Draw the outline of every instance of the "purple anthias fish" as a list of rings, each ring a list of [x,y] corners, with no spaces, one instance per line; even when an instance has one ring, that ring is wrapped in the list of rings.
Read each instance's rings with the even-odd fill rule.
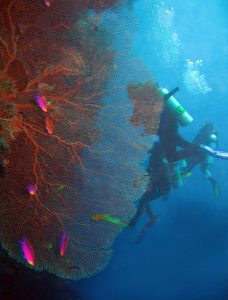
[[[47,112],[47,105],[48,107],[47,103],[46,98],[45,96],[38,93],[37,92],[34,96],[35,99],[40,108],[45,112]]]
[[[37,191],[38,187],[37,188],[37,184],[28,184],[26,187],[26,191],[31,195],[35,195]]]
[[[60,255],[63,256],[64,256],[65,252],[67,248],[69,239],[68,238],[67,234],[64,232],[61,234],[60,245]]]
[[[49,7],[53,4],[53,0],[43,0],[44,4],[48,7]]]
[[[27,239],[26,239],[19,241],[23,255],[26,260],[30,265],[34,266],[35,262],[35,253],[31,244]]]

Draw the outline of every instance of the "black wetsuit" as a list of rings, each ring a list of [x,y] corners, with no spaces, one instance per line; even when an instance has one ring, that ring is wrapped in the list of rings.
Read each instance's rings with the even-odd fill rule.
[[[206,176],[211,183],[214,189],[215,187],[219,188],[218,184],[216,179],[212,177],[211,173],[209,170],[209,168],[211,164],[210,160],[208,160],[208,154],[202,151],[199,151],[195,152],[190,156],[186,159],[187,165],[182,171],[185,174],[189,173],[197,164],[200,164],[202,173]],[[196,136],[193,141],[193,144],[198,144],[209,145],[209,147],[211,143],[210,136],[214,134],[217,138],[217,133],[214,129],[212,124],[211,123],[207,123],[201,128],[199,132]],[[215,142],[216,146],[217,149],[217,142]]]
[[[134,226],[145,209],[147,211],[149,218],[152,213],[149,206],[149,202],[162,196],[167,196],[171,188],[171,177],[169,163],[177,161],[187,157],[191,155],[194,150],[194,146],[190,143],[184,140],[178,133],[178,124],[176,118],[172,114],[169,109],[165,107],[162,112],[160,118],[160,125],[158,131],[160,141],[155,144],[151,151],[152,155],[147,169],[150,179],[147,190],[142,196],[139,201],[139,205],[136,213],[130,222],[129,226]],[[183,148],[179,151],[177,147]]]
[[[159,134],[161,144],[163,148],[164,154],[167,159],[169,162],[173,162],[184,159],[185,158],[191,155],[194,150],[194,145],[188,142],[179,135],[178,130],[178,124],[175,116],[171,113],[169,109],[165,107],[162,112],[160,118],[160,125],[158,131],[158,136]],[[176,148],[179,147],[183,149],[179,150]]]

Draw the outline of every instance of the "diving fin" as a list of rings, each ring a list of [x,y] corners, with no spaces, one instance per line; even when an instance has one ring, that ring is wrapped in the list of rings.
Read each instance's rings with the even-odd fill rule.
[[[148,232],[150,228],[158,222],[158,217],[156,216],[154,216],[154,220],[151,220],[145,224],[139,232],[136,238],[135,243],[138,244],[139,244]]]
[[[150,228],[153,224],[150,220],[149,222],[145,224],[138,234],[135,241],[136,244],[139,244],[142,240]]]

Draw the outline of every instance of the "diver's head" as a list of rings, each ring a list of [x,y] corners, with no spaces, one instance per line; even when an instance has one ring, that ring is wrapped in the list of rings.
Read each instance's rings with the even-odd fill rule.
[[[216,129],[215,131],[214,125],[210,122],[205,122],[202,126],[201,130],[202,130],[206,133],[204,134],[212,135],[213,135],[213,134],[217,136],[218,135]]]
[[[206,122],[202,125],[202,129],[206,132],[210,132],[214,130],[214,127],[212,123],[210,122]]]
[[[205,122],[202,126],[201,130],[204,132],[205,137],[207,137],[209,143],[213,143],[217,144],[218,142],[218,134],[216,130],[214,128],[213,124],[210,122]]]

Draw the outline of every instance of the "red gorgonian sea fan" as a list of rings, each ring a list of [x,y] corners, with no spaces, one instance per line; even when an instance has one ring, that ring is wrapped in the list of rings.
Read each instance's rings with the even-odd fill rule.
[[[88,190],[87,175],[97,177],[95,171],[85,166],[86,159],[96,160],[91,147],[100,140],[100,133],[96,126],[98,112],[102,107],[101,99],[106,93],[105,86],[109,79],[112,69],[113,52],[110,47],[103,47],[106,37],[105,33],[94,25],[94,19],[87,17],[78,17],[78,13],[87,10],[88,2],[76,1],[53,1],[49,7],[43,1],[13,0],[1,1],[0,22],[1,31],[0,42],[0,157],[1,167],[0,190],[0,239],[3,246],[11,256],[26,263],[22,257],[18,241],[27,240],[35,254],[34,269],[45,269],[62,277],[76,279],[88,276],[103,268],[109,259],[111,251],[109,247],[119,229],[110,230],[110,225],[96,226],[89,220],[96,206],[95,198],[89,195],[93,192]],[[67,232],[69,243],[62,257],[60,253],[60,240],[63,232]],[[127,214],[133,207],[129,204],[124,205],[118,197],[113,204],[107,203],[102,206],[121,205],[123,214]],[[95,1],[97,11],[100,7],[101,1]],[[104,172],[98,176],[112,176]]]
[[[128,92],[129,98],[133,100],[134,109],[133,113],[130,119],[130,121],[134,126],[138,126],[143,128],[145,134],[156,134],[159,126],[160,113],[161,113],[163,106],[163,100],[161,95],[156,85],[155,85],[150,82],[144,82],[146,83],[134,84],[128,84]]]

